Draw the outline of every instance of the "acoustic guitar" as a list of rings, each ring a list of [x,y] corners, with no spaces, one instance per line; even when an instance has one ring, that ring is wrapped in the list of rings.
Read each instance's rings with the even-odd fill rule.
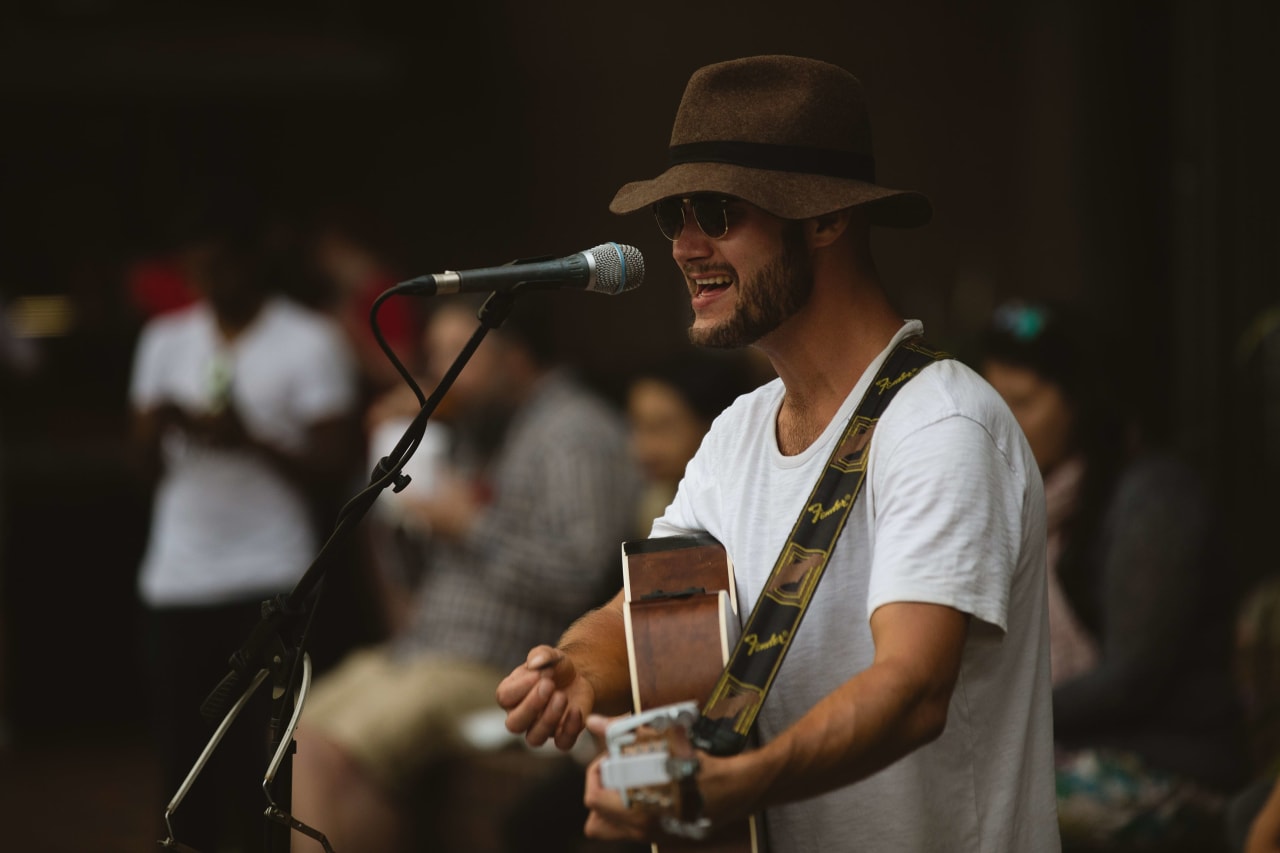
[[[604,785],[618,790],[627,806],[657,812],[670,837],[652,846],[655,853],[698,851],[702,853],[765,853],[762,816],[753,816],[708,834],[692,813],[697,762],[687,734],[725,666],[740,631],[733,566],[723,546],[707,533],[629,541],[623,544],[624,612],[634,714],[611,724],[606,738],[609,754],[601,766]]]

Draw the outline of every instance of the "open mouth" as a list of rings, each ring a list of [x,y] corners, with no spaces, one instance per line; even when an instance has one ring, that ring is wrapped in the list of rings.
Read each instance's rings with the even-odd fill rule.
[[[733,282],[731,277],[727,275],[719,275],[699,279],[694,282],[694,296],[703,296],[726,289],[731,286]]]

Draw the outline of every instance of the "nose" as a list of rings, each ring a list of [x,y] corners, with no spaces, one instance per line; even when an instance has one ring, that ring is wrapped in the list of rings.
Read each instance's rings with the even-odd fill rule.
[[[690,207],[686,202],[684,210],[684,223],[679,236],[672,244],[672,251],[673,259],[679,264],[707,258],[713,253],[712,240],[705,235],[695,220],[693,213]]]

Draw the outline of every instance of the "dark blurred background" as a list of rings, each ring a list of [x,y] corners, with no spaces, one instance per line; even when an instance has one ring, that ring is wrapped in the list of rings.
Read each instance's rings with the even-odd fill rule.
[[[1133,348],[1113,363],[1154,422],[1204,470],[1229,516],[1250,577],[1274,571],[1275,476],[1280,473],[1280,316],[1280,125],[1275,121],[1280,5],[1270,0],[1047,0],[679,3],[519,2],[413,4],[344,0],[52,0],[0,6],[0,296],[36,368],[6,375],[0,405],[3,529],[0,557],[9,735],[15,744],[52,741],[76,745],[67,779],[92,772],[93,744],[131,737],[142,710],[131,628],[134,575],[146,533],[147,501],[126,470],[127,376],[141,317],[127,287],[130,269],[162,248],[180,190],[213,174],[235,174],[259,187],[283,233],[319,208],[341,204],[383,224],[387,250],[406,275],[494,265],[519,257],[568,254],[610,239],[640,247],[649,262],[645,287],[617,298],[558,293],[560,331],[583,369],[605,386],[620,387],[630,369],[683,337],[686,297],[649,216],[615,217],[605,209],[617,186],[661,171],[672,117],[689,73],[705,63],[756,53],[797,53],[839,63],[861,78],[870,98],[880,181],[930,194],[937,214],[927,229],[877,234],[881,269],[904,315],[922,318],[934,342],[961,351],[998,302],[1013,295],[1076,299],[1123,328]]]

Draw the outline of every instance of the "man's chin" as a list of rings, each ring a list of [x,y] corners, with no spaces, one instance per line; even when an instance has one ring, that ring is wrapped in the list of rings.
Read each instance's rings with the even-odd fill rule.
[[[688,329],[688,339],[695,346],[714,349],[737,349],[751,344],[753,340],[748,340],[742,329],[738,328],[735,324],[699,324],[696,320]]]

